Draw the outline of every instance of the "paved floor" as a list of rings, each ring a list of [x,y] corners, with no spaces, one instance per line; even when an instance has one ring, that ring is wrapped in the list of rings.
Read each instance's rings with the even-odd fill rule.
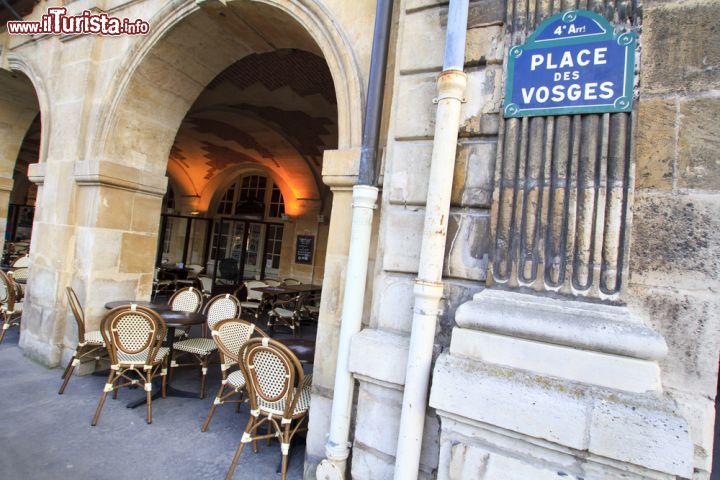
[[[66,478],[96,480],[130,479],[134,480],[161,479],[223,479],[248,418],[248,405],[244,403],[238,415],[232,405],[219,406],[207,432],[203,434],[200,430],[219,384],[219,368],[212,368],[208,383],[206,399],[176,398],[159,399],[153,403],[153,424],[145,424],[145,408],[127,409],[124,404],[144,395],[144,390],[121,389],[119,399],[114,402],[109,395],[97,427],[91,427],[90,423],[105,381],[104,377],[93,376],[73,377],[63,396],[57,395],[62,370],[58,368],[50,370],[27,359],[18,347],[18,329],[13,327],[0,347],[0,478],[4,480],[37,480]],[[276,471],[280,458],[279,444],[268,446],[260,441],[259,453],[254,455],[249,447],[243,452],[234,479],[268,479],[281,478]],[[192,370],[185,370],[174,376],[173,385],[184,390],[198,391],[198,373]],[[289,468],[288,480],[302,478],[304,446],[293,447]]]

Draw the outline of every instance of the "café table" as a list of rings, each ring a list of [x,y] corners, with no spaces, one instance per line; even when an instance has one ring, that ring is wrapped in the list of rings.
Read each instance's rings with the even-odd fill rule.
[[[118,301],[107,302],[104,307],[109,310],[115,308],[122,306],[125,306],[133,304],[147,308],[151,309],[159,313],[167,311],[171,311],[171,307],[167,303],[163,302],[138,301],[132,300],[122,300]]]
[[[170,276],[172,280],[182,280],[187,279],[189,271],[187,268],[183,267],[171,266],[173,267],[160,267],[160,275]]]
[[[265,294],[274,296],[301,293],[307,293],[318,292],[322,290],[322,285],[310,284],[303,284],[299,285],[285,285],[273,286],[255,287],[251,289]]]
[[[106,302],[105,308],[110,309],[133,304],[146,307],[155,310],[165,322],[167,329],[165,345],[169,348],[168,357],[168,362],[171,361],[174,350],[175,332],[176,328],[183,328],[203,324],[207,321],[207,316],[200,313],[176,311],[171,310],[167,304],[150,302],[136,301],[123,301]],[[166,386],[166,396],[170,396],[186,398],[199,398],[199,394],[176,389],[171,386],[168,375]],[[135,408],[146,403],[146,398],[128,404],[126,408]],[[160,388],[157,388],[153,400],[161,395]]]
[[[302,284],[298,285],[287,285],[283,287],[294,292],[301,293],[316,293],[322,291],[322,285],[318,284]]]

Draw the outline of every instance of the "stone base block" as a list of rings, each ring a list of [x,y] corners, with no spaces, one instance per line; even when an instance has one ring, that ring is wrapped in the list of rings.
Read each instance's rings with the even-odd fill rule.
[[[473,358],[486,362],[531,371],[575,381],[632,392],[661,391],[660,368],[656,362],[583,350],[559,345],[555,345],[469,329],[454,328],[450,352],[453,355]]]
[[[576,480],[604,480],[608,479],[637,480],[674,480],[678,477],[656,472],[629,467],[623,468],[604,458],[589,456],[580,461],[574,456],[579,453],[564,449],[553,444],[543,444],[536,439],[528,438],[481,424],[450,416],[442,416],[442,424],[440,463],[437,474],[437,480],[555,480],[559,479]]]
[[[444,354],[436,361],[430,403],[442,419],[441,469],[445,478],[450,478],[452,456],[447,449],[456,441],[455,434],[467,436],[485,445],[485,452],[510,450],[505,456],[521,459],[525,463],[583,478],[668,478],[672,476],[691,477],[693,469],[693,447],[687,422],[675,413],[675,406],[669,398],[656,393],[636,394],[563,380]],[[483,475],[464,477],[481,479],[516,478],[512,476],[488,476],[491,463],[486,463]],[[502,444],[506,438],[516,439],[511,447]],[[521,478],[546,478],[540,473]],[[457,471],[463,471],[463,461],[455,460],[462,465],[453,467]]]
[[[23,350],[23,354],[27,357],[41,364],[50,368],[57,367],[60,363],[62,355],[62,348],[56,345],[51,344],[36,337],[26,329],[22,329],[18,346]]]

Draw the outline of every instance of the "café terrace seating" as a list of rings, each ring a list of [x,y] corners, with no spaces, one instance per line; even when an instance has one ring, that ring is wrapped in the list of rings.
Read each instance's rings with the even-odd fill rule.
[[[167,329],[164,320],[153,310],[136,305],[114,308],[106,315],[101,324],[101,332],[108,351],[111,365],[109,376],[99,400],[95,415],[90,425],[96,426],[101,413],[108,393],[113,391],[113,398],[117,398],[118,389],[142,384],[146,393],[147,411],[147,424],[152,423],[152,381],[157,375],[162,377],[162,395],[164,399],[167,377],[167,357],[170,350],[162,345]]]
[[[208,326],[211,330],[215,324],[221,320],[238,318],[241,311],[239,299],[229,294],[221,294],[211,299],[204,308],[204,312],[207,316],[207,324],[203,326],[203,336],[179,341],[174,344],[175,349],[171,363],[171,369],[181,367],[192,366],[201,368],[202,374],[201,378],[200,395],[201,399],[205,397],[205,386],[210,357],[218,348],[214,340],[208,337]],[[190,356],[194,362],[188,363],[176,363],[176,358]]]
[[[225,479],[231,479],[245,445],[251,441],[256,452],[257,440],[279,438],[282,456],[281,469],[281,479],[286,480],[289,451],[294,434],[307,430],[305,423],[310,403],[310,395],[312,384],[312,375],[305,375],[301,364],[296,355],[280,342],[267,338],[255,338],[247,341],[242,346],[237,357],[245,380],[249,398],[251,414]],[[264,424],[268,424],[269,433],[259,434],[259,428]]]
[[[220,365],[220,385],[201,428],[206,433],[219,405],[234,403],[239,413],[242,403],[249,403],[249,420],[229,469],[228,478],[234,473],[240,456],[246,443],[253,442],[253,450],[257,452],[258,440],[279,440],[282,455],[281,478],[286,479],[290,444],[295,434],[305,431],[310,399],[312,374],[305,374],[302,364],[291,348],[272,338],[254,323],[240,319],[243,304],[252,303],[258,315],[267,310],[273,321],[291,327],[292,323],[298,324],[305,311],[305,299],[315,298],[313,293],[299,293],[287,298],[288,292],[263,294],[252,289],[269,286],[267,282],[249,281],[240,288],[247,289],[248,300],[242,303],[232,294],[220,294],[205,302],[202,292],[192,286],[176,290],[165,304],[146,302],[147,306],[115,300],[107,303],[105,308],[112,309],[103,317],[99,330],[88,330],[84,311],[75,291],[71,286],[66,287],[66,295],[77,329],[77,346],[63,373],[59,394],[63,394],[77,367],[86,361],[108,360],[110,369],[91,422],[92,427],[97,425],[109,392],[117,400],[119,390],[126,387],[145,392],[144,401],[126,405],[146,404],[145,421],[152,424],[154,393],[171,397],[170,372],[178,367],[189,366],[200,367],[202,374],[199,398],[204,398],[205,385],[213,354],[217,351]],[[22,290],[12,275],[0,271],[0,312],[3,324],[0,342],[9,326],[17,325],[21,309]],[[201,337],[171,340],[167,333],[172,330],[164,320],[166,313],[197,314],[201,310],[206,318]],[[310,340],[304,339],[294,345],[305,364],[313,365]],[[280,290],[285,286],[302,286],[301,282],[286,278],[285,282],[270,281]],[[24,272],[28,266],[19,266],[14,271]],[[285,315],[282,305],[287,305],[289,314]]]
[[[7,330],[14,326],[19,326],[20,320],[22,313],[22,291],[12,278],[12,276],[0,271],[0,317],[2,320],[2,328],[0,331],[0,344],[4,340]]]
[[[227,319],[216,323],[210,327],[212,331],[212,336],[219,350],[222,380],[220,388],[211,406],[206,419],[201,429],[202,433],[206,431],[218,405],[222,405],[226,403],[235,403],[238,408],[243,401],[243,394],[246,384],[245,378],[239,367],[238,353],[243,344],[254,336],[269,338],[265,332],[251,323],[240,319]],[[234,401],[231,397],[237,397]]]
[[[63,382],[58,393],[63,394],[68,383],[76,367],[80,365],[84,360],[92,360],[96,361],[107,356],[106,346],[100,330],[86,331],[84,312],[77,296],[72,287],[68,286],[66,289],[66,293],[77,327],[77,331],[78,341],[76,349],[63,374]]]

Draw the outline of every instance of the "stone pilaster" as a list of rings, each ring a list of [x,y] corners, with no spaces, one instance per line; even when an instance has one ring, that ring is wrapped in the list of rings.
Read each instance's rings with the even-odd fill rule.
[[[151,294],[153,271],[155,264],[162,200],[167,184],[167,177],[151,174],[135,168],[106,161],[83,161],[75,163],[72,174],[75,185],[76,211],[74,254],[75,258],[72,283],[84,307],[87,329],[97,328],[106,311],[103,306],[107,301],[123,299],[149,300]],[[74,328],[66,328],[64,342],[68,352],[74,347],[75,335]]]
[[[339,332],[345,282],[352,217],[352,186],[356,183],[360,154],[359,148],[346,150],[329,150],[324,152],[322,176],[324,183],[329,186],[332,192],[332,203],[323,279],[323,285],[316,342],[316,358],[324,360],[315,363],[313,374],[312,408],[319,414],[311,415],[307,439],[305,469],[306,477],[314,478],[317,465],[326,456],[325,449],[332,405]]]

